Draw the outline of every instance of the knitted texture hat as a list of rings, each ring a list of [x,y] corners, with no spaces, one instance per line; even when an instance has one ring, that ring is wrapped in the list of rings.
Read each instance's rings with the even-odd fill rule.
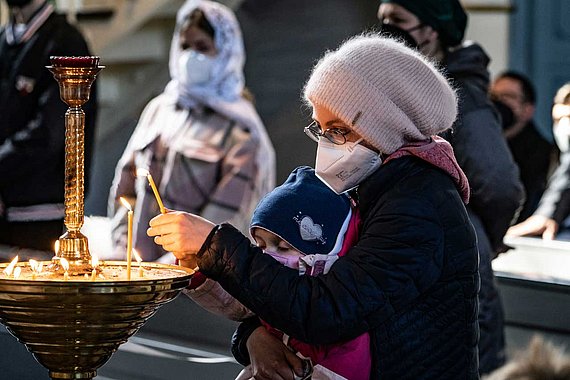
[[[309,167],[303,166],[295,169],[283,184],[277,187],[262,199],[253,213],[250,231],[255,227],[262,228],[277,235],[305,255],[338,253],[341,247],[351,214],[350,202],[347,196],[336,194],[317,178],[313,169]]]
[[[355,37],[342,44],[336,51],[329,52],[316,64],[304,90],[304,96],[313,105],[323,106],[334,114],[382,153],[390,154],[408,142],[420,141],[450,128],[457,115],[457,101],[455,92],[441,73],[419,53],[392,39],[372,34]]]
[[[421,22],[430,26],[438,32],[439,38],[443,43],[450,47],[458,45],[463,39],[467,23],[467,16],[459,0],[381,0],[382,3],[395,3],[405,8],[417,17]]]

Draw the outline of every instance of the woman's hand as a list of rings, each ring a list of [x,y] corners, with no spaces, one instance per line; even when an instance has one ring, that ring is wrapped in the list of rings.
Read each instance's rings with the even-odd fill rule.
[[[299,357],[277,338],[269,333],[264,327],[259,327],[250,335],[246,344],[250,357],[253,376],[256,380],[266,380],[280,379],[293,380],[295,376],[303,376],[303,361]]]
[[[513,236],[529,236],[542,235],[542,238],[546,240],[553,240],[558,230],[558,223],[552,219],[538,215],[533,215],[524,221],[509,228],[506,235]]]
[[[147,231],[147,235],[154,238],[155,243],[162,246],[166,251],[170,251],[180,260],[193,260],[193,256],[198,252],[208,235],[215,226],[215,224],[203,218],[193,214],[177,211],[172,211],[165,214],[161,214],[150,220],[150,227]]]

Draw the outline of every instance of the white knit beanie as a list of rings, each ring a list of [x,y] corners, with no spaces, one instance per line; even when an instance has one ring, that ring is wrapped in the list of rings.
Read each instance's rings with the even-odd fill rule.
[[[382,153],[390,154],[408,142],[423,140],[450,128],[457,115],[457,101],[455,92],[448,83],[445,77],[428,61],[415,51],[394,40],[372,34],[355,37],[342,44],[336,51],[329,52],[316,64],[304,90],[304,96],[311,104],[325,107],[353,129]]]

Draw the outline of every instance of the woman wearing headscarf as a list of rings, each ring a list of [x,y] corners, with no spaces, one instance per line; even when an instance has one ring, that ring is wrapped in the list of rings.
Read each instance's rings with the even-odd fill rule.
[[[120,197],[126,198],[135,210],[133,245],[145,260],[159,260],[166,252],[145,234],[149,219],[161,212],[145,176],[136,176],[137,169],[147,169],[154,179],[166,207],[188,211],[218,222],[228,221],[247,232],[251,214],[260,198],[274,187],[275,169],[274,151],[261,120],[246,93],[243,70],[245,55],[241,32],[235,16],[230,9],[216,2],[189,0],[179,10],[170,52],[169,66],[171,78],[164,91],[147,105],[117,167],[110,195],[109,214],[113,219],[113,239],[116,254],[124,253],[126,245],[126,210],[119,202]]]

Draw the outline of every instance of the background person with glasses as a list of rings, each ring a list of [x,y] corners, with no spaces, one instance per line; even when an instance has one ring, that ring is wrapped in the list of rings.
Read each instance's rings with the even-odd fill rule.
[[[147,233],[181,260],[196,259],[201,273],[221,284],[224,289],[264,320],[295,338],[310,344],[327,344],[352,339],[366,332],[370,333],[372,362],[371,379],[478,379],[477,349],[478,335],[477,315],[478,261],[475,232],[464,207],[469,198],[469,187],[448,143],[435,135],[450,128],[457,114],[456,94],[436,68],[418,53],[393,40],[372,34],[354,37],[323,57],[314,68],[304,90],[305,99],[312,106],[314,123],[306,131],[318,141],[315,173],[336,193],[350,192],[357,199],[361,222],[356,244],[332,265],[328,273],[317,277],[301,276],[265,255],[230,224],[216,225],[191,213],[173,212],[155,217]],[[287,347],[249,319],[234,336],[233,354],[252,363],[256,379],[294,378],[277,375],[290,366],[298,376],[302,373],[301,360],[287,354]]]

